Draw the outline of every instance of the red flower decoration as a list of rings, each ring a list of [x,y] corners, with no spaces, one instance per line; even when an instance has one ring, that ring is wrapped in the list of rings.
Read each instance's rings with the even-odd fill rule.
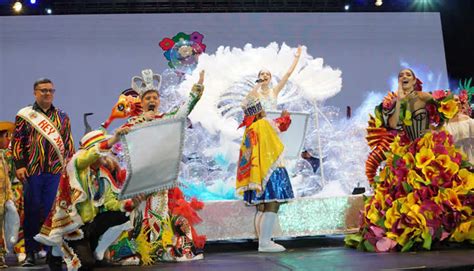
[[[435,143],[436,144],[443,144],[447,138],[448,136],[445,132],[441,131],[436,133],[433,133],[433,140]]]
[[[468,94],[467,90],[464,89],[463,91],[462,89],[459,95],[459,99],[461,103],[465,103],[468,102]]]
[[[165,51],[166,51],[170,49],[174,46],[175,42],[172,39],[168,38],[164,38],[159,44],[160,47]]]
[[[437,90],[433,92],[432,97],[437,100],[441,100],[445,98],[447,95],[447,93],[443,90]]]
[[[434,153],[439,154],[448,154],[448,152],[444,145],[440,144],[436,144],[438,145],[435,145],[433,149]]]
[[[437,126],[440,122],[440,117],[438,111],[437,113],[437,108],[435,104],[430,103],[426,105],[426,109],[428,113],[430,119],[430,123],[435,126]]]

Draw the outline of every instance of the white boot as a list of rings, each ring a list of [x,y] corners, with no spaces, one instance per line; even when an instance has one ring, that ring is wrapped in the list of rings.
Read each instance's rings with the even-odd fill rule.
[[[257,211],[256,216],[255,214],[254,222],[256,237],[259,238],[260,234],[260,224],[261,226],[262,217],[264,213],[260,211]]]
[[[264,212],[261,223],[260,228],[259,245],[258,252],[281,252],[286,250],[284,247],[271,241],[271,237],[273,232],[273,227],[276,220],[277,214],[272,212]]]

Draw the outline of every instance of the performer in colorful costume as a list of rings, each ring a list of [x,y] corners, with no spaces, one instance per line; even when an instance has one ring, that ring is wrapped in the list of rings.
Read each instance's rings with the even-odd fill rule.
[[[471,94],[464,88],[459,95],[454,95],[454,99],[458,105],[458,113],[446,124],[446,128],[449,132],[453,136],[455,144],[467,155],[467,158],[471,164],[474,164],[474,119],[470,118],[471,112],[471,108],[469,103]],[[474,87],[472,87],[472,92],[474,92]]]
[[[116,195],[121,190],[120,178],[113,175],[110,169],[108,157],[110,148],[119,140],[119,136],[128,132],[129,128],[119,128],[112,137],[108,137],[101,129],[87,133],[80,141],[80,149],[67,164],[67,175],[61,178],[59,189],[54,206],[43,226],[40,233],[34,238],[39,242],[48,245],[61,247],[65,259],[69,270],[87,270],[92,269],[96,262],[96,256],[94,252],[97,248],[99,239],[106,231],[112,227],[126,223],[129,219],[126,213],[132,211],[144,199],[144,195],[130,200],[118,201]],[[50,264],[51,270],[61,270],[61,261],[55,261],[56,266]]]
[[[11,151],[8,148],[10,142],[10,138],[15,126],[14,127],[14,123],[8,122],[0,122],[0,268],[7,268],[6,262],[4,257],[7,249],[6,244],[6,238],[4,229],[6,208],[7,202],[13,206],[14,197],[13,192],[11,186],[11,182],[13,167],[13,163]]]
[[[140,255],[142,264],[147,265],[159,261],[181,261],[194,260],[203,258],[202,250],[205,243],[205,236],[198,235],[193,226],[201,221],[196,211],[203,208],[203,203],[193,198],[190,203],[186,201],[180,189],[176,188],[155,193],[147,199],[146,204],[132,213],[135,227],[140,233],[135,239],[147,240],[148,244],[142,244],[143,250]],[[133,77],[132,82],[132,88],[140,93],[142,114],[138,116],[131,117],[125,127],[130,127],[139,123],[161,119],[187,117],[201,97],[204,87],[204,71],[201,71],[198,83],[193,86],[187,103],[169,113],[159,113],[158,108],[160,104],[160,96],[158,91],[161,83],[161,77],[150,70],[142,70],[142,77]],[[136,248],[129,244],[138,243],[128,240],[128,236],[124,236],[116,245],[112,246],[112,255],[125,257],[137,252]],[[122,251],[129,251],[128,255]]]
[[[258,250],[261,252],[276,252],[285,251],[284,247],[271,241],[271,237],[280,204],[287,202],[294,198],[291,183],[287,172],[284,166],[283,157],[284,146],[278,136],[278,132],[282,132],[287,130],[291,122],[290,116],[287,111],[283,111],[280,118],[273,121],[264,118],[266,115],[258,98],[250,94],[243,102],[242,106],[245,114],[244,121],[239,127],[245,126],[246,127],[241,145],[238,166],[236,185],[236,192],[244,196],[244,201],[250,205],[256,205],[259,212],[263,212],[261,217],[258,222],[256,217],[255,221],[257,232],[259,239],[259,246]]]
[[[399,88],[397,93],[391,93],[375,111],[376,115],[370,119],[367,139],[373,150],[367,162],[367,174],[375,195],[367,197],[359,233],[346,236],[346,245],[363,250],[380,252],[387,251],[408,251],[414,249],[431,249],[433,243],[442,241],[467,242],[474,243],[474,174],[468,170],[469,164],[465,159],[465,155],[453,145],[453,138],[442,127],[444,122],[452,118],[457,112],[458,108],[451,93],[443,90],[436,91],[431,95],[421,91],[421,81],[416,78],[412,70],[404,69],[399,74]],[[377,174],[377,169],[382,161],[382,167]]]

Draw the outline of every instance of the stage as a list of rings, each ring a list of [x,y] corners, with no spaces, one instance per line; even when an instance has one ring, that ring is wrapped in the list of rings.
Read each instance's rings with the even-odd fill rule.
[[[159,263],[153,266],[102,267],[94,270],[123,270],[136,271],[145,269],[150,270],[170,271],[175,270],[199,271],[218,270],[235,271],[242,270],[251,271],[270,270],[274,271],[287,270],[359,270],[363,271],[372,270],[473,270],[474,266],[474,249],[467,247],[444,248],[440,250],[404,253],[367,253],[343,247],[343,235],[312,238],[296,239],[285,241],[279,241],[289,249],[282,253],[257,253],[257,242],[211,242],[206,245],[205,258],[200,261],[176,263]],[[7,270],[25,270],[25,268],[19,267],[13,262],[11,257],[6,260],[11,267]],[[47,266],[43,264],[35,267],[34,270],[48,270]]]

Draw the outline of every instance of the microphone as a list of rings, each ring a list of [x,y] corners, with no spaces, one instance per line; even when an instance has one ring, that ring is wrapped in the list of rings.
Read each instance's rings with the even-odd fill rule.
[[[155,105],[154,104],[150,104],[148,107],[148,111],[154,111],[155,107]]]
[[[259,83],[266,81],[263,79],[258,79],[254,82]]]

